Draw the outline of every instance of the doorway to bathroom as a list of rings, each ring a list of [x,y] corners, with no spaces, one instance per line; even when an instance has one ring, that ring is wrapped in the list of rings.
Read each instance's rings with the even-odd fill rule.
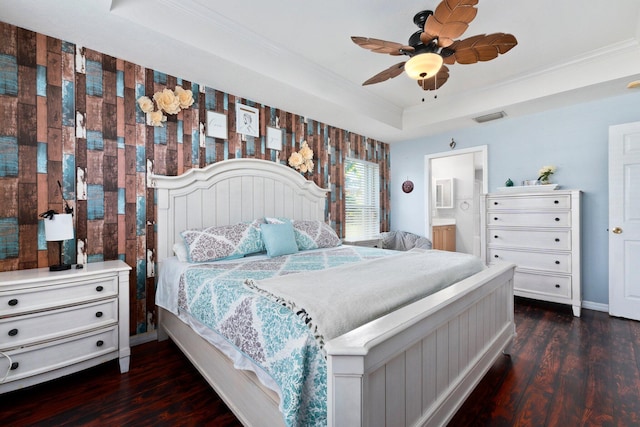
[[[452,151],[425,155],[425,203],[426,221],[425,225],[426,235],[434,239],[433,228],[437,230],[441,227],[455,228],[455,251],[481,256],[483,246],[481,228],[481,195],[488,193],[487,166],[487,145]]]

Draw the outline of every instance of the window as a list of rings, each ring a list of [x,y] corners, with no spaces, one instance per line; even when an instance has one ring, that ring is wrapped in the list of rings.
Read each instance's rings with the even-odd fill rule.
[[[361,160],[346,158],[345,163],[345,239],[352,241],[378,238],[380,231],[380,184],[379,165]]]

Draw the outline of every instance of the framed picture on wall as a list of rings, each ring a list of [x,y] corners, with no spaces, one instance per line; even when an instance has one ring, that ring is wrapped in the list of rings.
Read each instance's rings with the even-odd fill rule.
[[[271,127],[267,127],[266,144],[266,148],[269,149],[280,151],[282,150],[283,130],[284,129]]]
[[[227,118],[226,114],[216,112],[212,111],[207,111],[206,120],[206,134],[211,137],[223,139],[228,139]]]
[[[259,136],[259,120],[258,109],[256,108],[241,104],[236,104],[236,132],[247,135],[257,137]]]

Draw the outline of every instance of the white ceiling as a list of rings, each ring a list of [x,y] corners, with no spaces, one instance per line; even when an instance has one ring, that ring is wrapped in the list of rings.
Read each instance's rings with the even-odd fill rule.
[[[640,78],[640,0],[480,0],[477,15],[461,38],[483,33],[504,32],[515,35],[519,46],[489,62],[470,65],[452,64],[449,81],[435,93],[422,91],[415,82],[403,74],[389,81],[364,87],[360,83],[405,58],[373,53],[357,46],[349,39],[352,34],[404,43],[417,28],[411,20],[419,10],[436,8],[439,0],[324,0],[315,2],[295,0],[19,0],[0,0],[0,20],[77,44],[245,98],[390,143],[448,131],[465,126],[479,126],[471,118],[504,109],[508,118],[578,102],[626,93],[626,83]]]

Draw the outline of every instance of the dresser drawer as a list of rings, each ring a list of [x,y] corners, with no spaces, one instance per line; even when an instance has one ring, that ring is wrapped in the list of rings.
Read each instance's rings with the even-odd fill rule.
[[[502,246],[521,247],[541,249],[567,250],[571,250],[571,231],[567,229],[551,230],[525,230],[501,228],[489,228],[487,236],[487,240],[490,247]]]
[[[514,278],[514,291],[521,291],[539,294],[569,298],[571,297],[571,276],[552,276],[537,274],[532,274],[524,272],[520,272],[516,271]]]
[[[508,226],[531,227],[542,227],[546,228],[561,227],[569,227],[571,224],[571,217],[569,212],[562,211],[560,212],[536,212],[524,213],[502,212],[489,212],[487,218],[487,222],[489,226]]]
[[[109,300],[101,301],[54,310],[35,313],[22,316],[5,318],[0,320],[0,350],[4,351],[40,341],[44,341],[116,324],[118,320],[118,303],[116,297]]]
[[[497,260],[515,263],[518,269],[528,269],[539,270],[562,273],[571,273],[571,253],[557,253],[553,254],[532,252],[524,251],[508,250],[493,248],[488,249],[489,262]]]
[[[487,208],[489,211],[506,209],[533,210],[544,209],[542,210],[557,209],[569,209],[571,206],[571,200],[570,195],[554,195],[534,196],[528,195],[526,196],[494,197],[489,197],[487,201]]]
[[[118,296],[118,282],[117,277],[112,276],[99,279],[72,281],[55,285],[50,285],[38,287],[30,287],[9,292],[0,292],[0,318],[41,310],[45,310],[75,304],[79,302],[95,300]]]
[[[49,342],[35,346],[29,346],[6,352],[11,357],[13,365],[5,382],[13,381],[58,369],[114,352],[117,358],[118,344],[118,326],[108,328]],[[0,376],[5,374],[1,371]]]

